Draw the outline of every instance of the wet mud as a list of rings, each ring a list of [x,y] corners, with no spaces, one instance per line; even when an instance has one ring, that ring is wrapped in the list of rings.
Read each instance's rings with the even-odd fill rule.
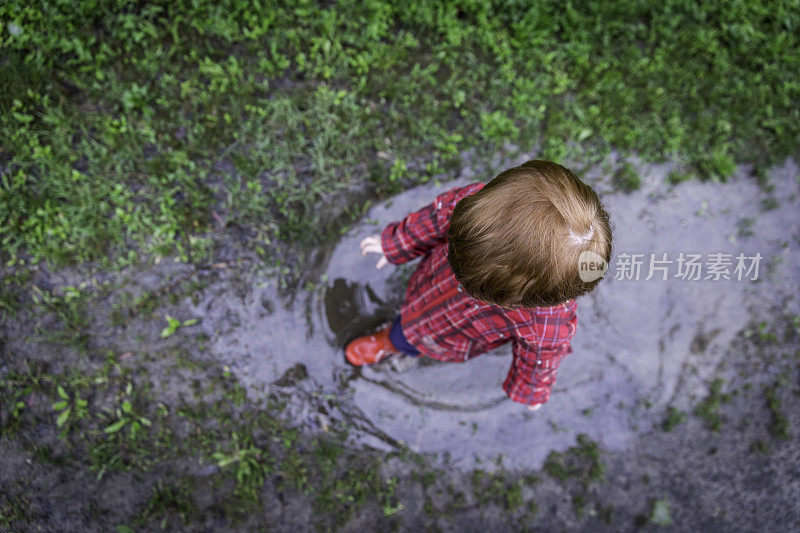
[[[191,311],[200,316],[214,355],[254,390],[298,372],[307,394],[332,395],[348,406],[340,416],[356,420],[364,444],[387,450],[403,442],[416,452],[448,453],[453,464],[466,469],[501,455],[506,468],[539,468],[550,451],[568,449],[582,432],[611,451],[627,450],[661,421],[666,406],[687,410],[708,392],[708,384],[726,359],[736,358],[732,342],[751,322],[777,306],[788,316],[800,314],[799,292],[800,172],[795,161],[789,161],[769,171],[771,187],[763,187],[742,167],[727,184],[692,182],[664,185],[671,165],[636,165],[642,178],[642,189],[629,193],[615,192],[607,174],[597,167],[582,177],[598,191],[612,218],[615,234],[614,253],[607,278],[594,293],[578,300],[578,330],[573,342],[574,352],[562,362],[551,400],[535,413],[508,399],[500,387],[511,363],[510,344],[460,364],[408,357],[387,361],[373,367],[353,368],[344,359],[345,343],[393,319],[399,311],[407,280],[417,262],[376,270],[377,255],[361,256],[358,242],[431,201],[441,191],[475,181],[488,181],[494,174],[476,176],[466,169],[456,181],[414,188],[370,209],[365,218],[323,253],[326,285],[310,293],[301,293],[291,305],[281,299],[273,281],[263,282],[238,295],[206,292]],[[676,262],[680,254],[702,254],[707,265],[708,254],[732,254],[731,279],[680,279]],[[757,279],[734,279],[733,270],[736,255],[761,256]],[[626,254],[643,254],[639,279],[617,279],[617,271]],[[660,271],[647,280],[651,253],[656,260],[671,260],[664,280]],[[528,158],[522,157],[497,166],[498,171]]]

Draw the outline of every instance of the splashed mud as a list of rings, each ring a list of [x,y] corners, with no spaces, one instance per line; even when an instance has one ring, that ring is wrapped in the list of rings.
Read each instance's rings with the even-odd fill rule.
[[[628,194],[612,192],[609,179],[596,169],[583,176],[601,195],[615,227],[615,249],[607,278],[592,295],[579,299],[579,327],[573,342],[574,352],[562,362],[550,401],[535,414],[508,399],[500,387],[511,363],[510,344],[461,364],[446,364],[422,358],[405,358],[366,368],[352,368],[343,357],[345,342],[396,317],[407,279],[416,263],[376,270],[377,255],[361,256],[359,241],[431,201],[436,194],[455,186],[493,177],[464,174],[454,182],[415,188],[371,209],[362,223],[352,228],[328,254],[326,287],[307,295],[303,305],[282,306],[274,285],[255,286],[243,296],[211,295],[196,304],[195,311],[204,316],[215,355],[254,388],[274,381],[300,363],[306,369],[312,386],[350,403],[361,419],[365,442],[379,448],[392,447],[394,441],[405,441],[414,451],[449,453],[453,464],[470,469],[477,461],[503,456],[506,467],[539,467],[549,451],[567,449],[581,432],[612,450],[624,450],[661,420],[666,405],[684,409],[703,394],[723,359],[736,357],[730,343],[754,317],[779,304],[788,316],[800,314],[796,295],[800,291],[798,166],[791,160],[770,172],[771,188],[759,187],[743,168],[726,184],[687,182],[670,187],[663,184],[671,165],[641,165],[642,189]],[[703,271],[699,280],[680,279],[676,262],[680,254],[702,254]],[[709,254],[731,254],[730,279],[706,279]],[[739,252],[748,257],[762,255],[756,280],[753,272],[737,281],[734,269]],[[643,254],[639,279],[617,279],[626,254]],[[666,280],[659,270],[648,280],[651,253],[655,260],[668,259]]]

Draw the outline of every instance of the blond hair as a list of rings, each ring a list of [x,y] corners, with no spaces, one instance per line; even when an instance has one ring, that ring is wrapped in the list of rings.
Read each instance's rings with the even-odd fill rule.
[[[561,304],[593,290],[602,277],[584,282],[579,274],[579,256],[586,251],[595,253],[609,264],[612,248],[612,234],[609,216],[602,206],[595,191],[563,166],[547,161],[533,160],[500,173],[476,193],[459,200],[452,215],[448,232],[448,260],[452,270],[466,292],[475,298],[505,307],[547,307]]]

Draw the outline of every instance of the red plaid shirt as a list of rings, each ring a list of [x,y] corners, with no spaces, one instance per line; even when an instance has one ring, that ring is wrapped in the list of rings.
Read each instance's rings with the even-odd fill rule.
[[[401,323],[406,339],[424,355],[441,361],[462,362],[511,341],[514,360],[502,387],[512,400],[525,404],[545,403],[549,399],[560,361],[573,351],[570,342],[575,333],[577,321],[575,299],[554,307],[508,309],[473,298],[464,292],[454,275],[447,260],[448,248],[446,238],[452,212],[459,200],[480,190],[485,184],[479,182],[462,187],[457,187],[437,196],[432,203],[396,222],[389,224],[383,231],[381,237],[384,254],[390,263],[397,265],[424,256],[410,279],[401,311]]]

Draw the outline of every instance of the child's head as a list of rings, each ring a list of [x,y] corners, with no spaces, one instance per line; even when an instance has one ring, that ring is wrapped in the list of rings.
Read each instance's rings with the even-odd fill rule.
[[[506,307],[542,307],[558,305],[593,290],[602,277],[584,282],[579,272],[579,256],[586,251],[594,252],[608,264],[612,248],[612,233],[608,213],[603,209],[595,191],[562,166],[548,161],[533,160],[501,173],[476,193],[460,200],[453,211],[448,234],[448,259],[454,274],[468,294],[478,299]]]

